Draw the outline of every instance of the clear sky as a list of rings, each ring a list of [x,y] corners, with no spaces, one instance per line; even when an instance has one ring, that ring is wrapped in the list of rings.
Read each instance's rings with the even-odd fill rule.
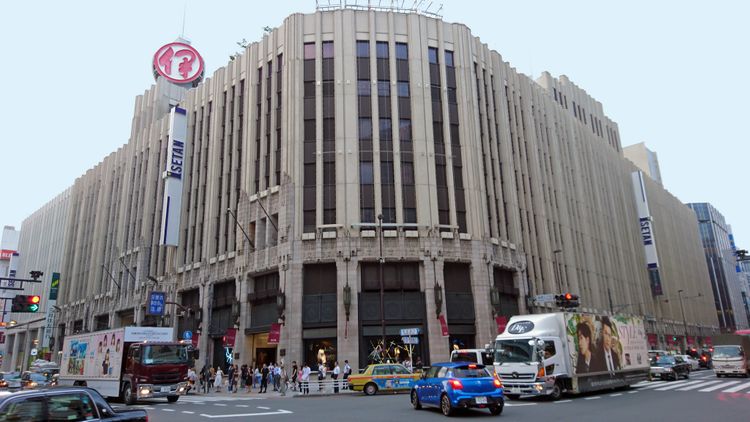
[[[739,247],[750,248],[750,223],[747,218],[750,149],[746,122],[750,119],[750,86],[740,78],[750,66],[748,51],[750,2],[717,0],[709,2],[683,1],[468,1],[444,0],[444,20],[463,23],[521,72],[537,77],[545,69],[555,76],[564,74],[602,103],[606,114],[619,123],[623,146],[642,142],[658,153],[664,186],[683,202],[711,202],[732,224]],[[0,16],[0,159],[3,181],[0,187],[0,224],[20,226],[23,219],[72,184],[78,177],[128,140],[135,97],[152,85],[151,60],[156,49],[177,37],[182,30],[183,11],[186,7],[185,35],[203,55],[209,75],[239,49],[235,42],[260,40],[265,26],[277,26],[292,12],[313,12],[315,0],[235,1],[150,0],[106,1],[24,1],[4,2]]]

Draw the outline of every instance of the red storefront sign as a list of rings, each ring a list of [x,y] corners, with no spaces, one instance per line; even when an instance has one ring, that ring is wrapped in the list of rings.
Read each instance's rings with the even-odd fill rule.
[[[506,327],[508,319],[506,316],[496,316],[495,319],[497,327],[497,334],[502,334],[504,331]]]
[[[226,331],[224,338],[224,346],[227,347],[233,348],[235,344],[236,334],[237,330],[234,328],[228,328]]]
[[[647,340],[649,345],[655,347],[656,347],[658,343],[658,336],[655,334],[648,333],[647,336]]]
[[[672,345],[674,344],[673,337],[672,335],[666,335],[666,341],[667,345]]]
[[[688,345],[695,345],[695,338],[692,336],[687,336],[687,341]]]
[[[278,344],[280,340],[280,338],[281,324],[277,323],[272,323],[271,325],[269,334],[268,339],[268,343],[271,344]]]
[[[712,338],[710,337],[704,337],[704,343],[707,345],[712,346]]]
[[[449,332],[447,324],[444,315],[441,314],[438,318],[441,326],[441,333],[443,337],[447,337],[449,336]]]
[[[9,250],[4,249],[0,250],[0,260],[10,260],[13,255],[16,251],[13,250]]]
[[[198,347],[199,340],[200,336],[201,335],[196,333],[192,335],[191,342],[194,349],[197,349]]]

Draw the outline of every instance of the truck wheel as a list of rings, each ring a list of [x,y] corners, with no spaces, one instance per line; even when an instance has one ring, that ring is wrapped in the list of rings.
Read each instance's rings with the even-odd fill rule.
[[[168,396],[167,399],[169,403],[174,403],[178,401],[179,397],[180,396],[177,395],[173,396]]]
[[[555,382],[552,391],[549,396],[551,400],[556,401],[560,399],[562,395],[562,388],[559,382]]]
[[[122,394],[123,400],[126,405],[131,405],[135,404],[136,401],[131,388],[130,383],[126,383],[123,385],[123,389]]]
[[[505,394],[504,396],[508,399],[513,400],[517,400],[520,398],[520,394]]]

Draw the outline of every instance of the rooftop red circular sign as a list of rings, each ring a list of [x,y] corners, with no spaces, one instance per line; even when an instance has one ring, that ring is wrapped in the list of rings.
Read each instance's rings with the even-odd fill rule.
[[[204,68],[204,63],[202,58],[195,48],[189,45],[181,42],[174,42],[165,45],[158,50],[154,56],[153,65],[156,74],[165,78],[173,83],[182,84],[190,83],[202,76]]]

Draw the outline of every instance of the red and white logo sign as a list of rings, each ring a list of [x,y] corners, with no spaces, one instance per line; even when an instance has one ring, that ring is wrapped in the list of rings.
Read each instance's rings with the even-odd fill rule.
[[[3,249],[4,250],[0,250],[0,260],[10,260],[13,255],[16,251]]]
[[[162,46],[154,55],[153,64],[154,70],[161,76],[172,82],[179,84],[190,83],[203,75],[204,67],[204,63],[202,58],[195,48],[187,44],[179,42],[175,42]]]

